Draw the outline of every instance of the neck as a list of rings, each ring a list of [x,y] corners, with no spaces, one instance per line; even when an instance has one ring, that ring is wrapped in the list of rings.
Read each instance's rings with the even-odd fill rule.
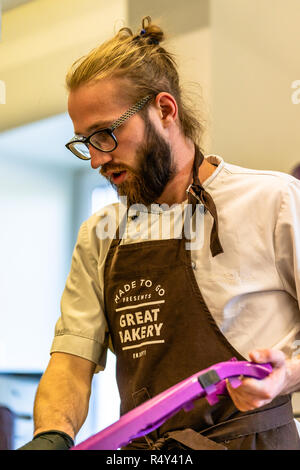
[[[177,159],[176,174],[168,184],[158,200],[156,202],[160,204],[166,204],[170,206],[173,204],[179,204],[185,201],[187,198],[186,190],[193,180],[193,165],[195,153],[194,142],[189,142],[182,152],[182,148],[181,146],[180,158]],[[198,174],[201,185],[215,171],[215,167],[205,159],[204,159],[199,168]]]

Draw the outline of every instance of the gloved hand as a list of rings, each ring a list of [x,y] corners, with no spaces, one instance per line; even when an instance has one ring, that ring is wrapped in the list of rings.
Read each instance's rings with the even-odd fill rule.
[[[70,447],[74,446],[74,442],[72,438],[67,434],[61,431],[53,430],[42,432],[36,435],[33,440],[29,442],[23,446],[16,450],[69,450]]]

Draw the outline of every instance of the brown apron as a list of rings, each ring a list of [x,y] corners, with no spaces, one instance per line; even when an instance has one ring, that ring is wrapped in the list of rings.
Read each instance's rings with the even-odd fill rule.
[[[183,229],[181,238],[126,244],[120,244],[121,235],[118,228],[116,236],[112,241],[106,260],[104,276],[105,282],[105,309],[113,347],[117,360],[117,380],[121,401],[121,415],[193,374],[214,364],[235,357],[240,360],[245,360],[232,346],[221,332],[209,311],[202,296],[193,271],[190,251],[185,248],[186,240]],[[182,410],[148,435],[133,441],[124,449],[151,449],[168,450],[174,448],[199,450],[204,449],[300,449],[299,437],[293,418],[290,396],[280,396],[264,407],[245,413],[238,411],[229,396],[225,395],[212,407],[204,398],[196,400],[192,409],[187,412]],[[198,169],[204,157],[196,146],[193,184],[188,198],[195,208],[199,199],[214,218],[214,223],[211,238],[211,250],[213,257],[223,252],[218,236],[217,214],[211,197],[205,192],[198,179]]]

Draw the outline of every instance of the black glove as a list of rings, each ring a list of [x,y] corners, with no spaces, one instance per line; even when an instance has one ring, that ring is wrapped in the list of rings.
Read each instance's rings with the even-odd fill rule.
[[[69,450],[70,447],[74,446],[74,442],[72,438],[67,434],[61,431],[53,430],[42,432],[36,435],[33,440],[21,447],[16,450]]]

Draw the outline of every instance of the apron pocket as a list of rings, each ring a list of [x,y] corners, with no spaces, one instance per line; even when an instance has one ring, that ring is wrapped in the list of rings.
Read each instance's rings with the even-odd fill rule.
[[[134,404],[135,408],[136,407],[140,405],[151,398],[151,396],[147,388],[145,387],[141,389],[133,393],[132,392],[132,397]],[[155,441],[159,439],[159,437],[158,430],[153,431],[142,438],[139,439],[145,439],[148,446],[149,446],[149,448],[153,441]]]
[[[136,407],[140,405],[151,398],[151,397],[147,389],[145,387],[131,394],[134,402],[134,406]]]

